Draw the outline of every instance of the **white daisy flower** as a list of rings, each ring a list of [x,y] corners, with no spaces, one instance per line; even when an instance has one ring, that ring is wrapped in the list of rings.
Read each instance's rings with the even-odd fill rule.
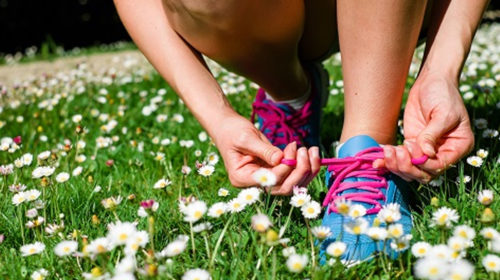
[[[229,195],[229,191],[228,190],[224,188],[220,188],[218,191],[218,196],[223,197],[225,197]]]
[[[206,132],[204,131],[203,131],[198,134],[198,138],[201,142],[205,142],[208,138],[208,136]]]
[[[318,239],[321,240],[323,240],[327,238],[332,235],[332,233],[329,227],[321,226],[316,226],[311,229],[312,234]]]
[[[484,205],[487,206],[491,204],[493,202],[494,194],[492,190],[487,189],[479,192],[478,197],[479,202]]]
[[[454,228],[453,235],[461,237],[469,241],[471,241],[475,238],[476,234],[476,233],[472,227],[465,225],[459,225]]]
[[[29,153],[25,154],[22,157],[23,166],[27,166],[31,165],[33,159],[33,155]]]
[[[471,156],[467,158],[467,163],[472,166],[475,167],[480,167],[483,163],[483,159],[481,157],[477,156]]]
[[[203,223],[199,223],[193,226],[193,232],[198,233],[208,230],[210,230],[212,228],[212,224],[210,222],[207,222]]]
[[[198,169],[198,173],[203,176],[206,177],[208,177],[212,175],[215,169],[214,166],[210,165],[204,165]]]
[[[31,274],[31,279],[34,280],[43,280],[48,276],[48,272],[47,270],[42,268],[35,271]]]
[[[446,207],[442,207],[433,213],[432,221],[431,225],[437,225],[437,226],[450,228],[452,224],[457,222],[459,218],[459,216],[456,210]]]
[[[443,177],[442,175],[438,177],[429,182],[429,185],[436,187],[441,186],[443,184],[444,180],[444,175]]]
[[[209,165],[215,166],[219,161],[219,157],[216,153],[212,152],[207,155],[207,160]]]
[[[292,255],[295,254],[296,254],[296,250],[294,246],[289,246],[291,247],[285,247],[282,251],[283,256],[287,258]]]
[[[383,206],[383,208],[378,212],[377,217],[380,221],[388,224],[397,222],[401,219],[400,206],[398,203],[390,203],[388,204]]]
[[[376,240],[384,240],[387,238],[388,234],[387,230],[385,228],[379,227],[372,227],[368,229],[367,234],[371,239]]]
[[[425,257],[429,252],[432,248],[432,247],[429,243],[422,241],[421,241],[414,244],[411,249],[412,254],[416,257],[419,258]]]
[[[341,214],[345,216],[349,213],[350,208],[352,207],[352,202],[349,200],[344,199],[346,198],[342,198],[334,201],[335,207],[338,213]]]
[[[342,256],[346,250],[347,247],[345,243],[340,241],[336,241],[331,243],[327,246],[326,253],[331,256],[337,258]]]
[[[78,247],[78,243],[75,241],[62,241],[56,245],[54,249],[54,253],[58,256],[61,257],[70,255],[76,251]]]
[[[368,221],[364,218],[360,218],[352,220],[351,220],[345,223],[344,224],[344,229],[349,233],[356,235],[358,235],[366,233],[369,225]]]
[[[260,194],[261,193],[260,189],[259,189],[255,187],[251,187],[243,190],[238,194],[238,199],[242,200],[245,204],[250,205],[254,203],[259,200]]]
[[[183,211],[182,211],[185,216],[184,217],[184,221],[194,223],[201,219],[206,212],[207,211],[207,207],[205,202],[199,200],[191,202],[187,205],[186,206]]]
[[[58,174],[57,173],[56,180],[58,183],[63,183],[69,180],[70,176],[69,173],[65,172],[62,172]]]
[[[182,276],[181,280],[210,280],[212,279],[208,271],[207,271],[203,269],[195,268],[197,269],[191,269],[185,272],[186,273]]]
[[[309,194],[305,193],[300,193],[293,195],[290,201],[290,204],[295,207],[301,207],[311,201],[311,198]]]
[[[424,257],[426,258],[420,258],[415,264],[414,269],[415,277],[423,279],[443,279],[448,273],[449,267],[446,261],[441,259],[433,258]]]
[[[172,184],[172,182],[170,180],[163,178],[159,180],[154,184],[153,188],[156,189],[161,189],[166,187]]]
[[[391,249],[397,252],[400,252],[405,250],[409,248],[409,246],[410,242],[413,237],[411,234],[407,234],[399,238],[393,239],[390,244]]]
[[[459,252],[467,248],[468,246],[468,240],[459,236],[453,236],[448,239],[447,244],[449,248],[456,252]]]
[[[115,267],[114,269],[115,275],[122,275],[125,273],[132,273],[135,271],[136,263],[135,258],[131,256],[127,256],[120,260],[120,261]],[[117,278],[120,279],[122,278]]]
[[[28,244],[21,246],[20,250],[22,254],[22,256],[28,256],[38,254],[45,250],[45,244],[44,244],[40,242],[34,242],[36,243]]]
[[[366,209],[363,205],[359,204],[355,204],[351,206],[348,212],[348,216],[354,219],[357,218],[363,217],[366,213]]]
[[[466,260],[461,259],[455,261],[450,264],[449,271],[448,275],[446,279],[457,280],[466,280],[471,278],[474,272],[474,267],[470,262]]]
[[[268,216],[264,214],[257,214],[251,217],[251,225],[254,230],[262,233],[266,231],[272,224]]]
[[[484,149],[479,149],[476,153],[477,156],[483,159],[485,159],[488,155],[488,151]]]
[[[227,207],[226,203],[222,202],[217,202],[210,207],[208,211],[208,216],[213,218],[217,218],[224,214],[226,212],[227,208]]]
[[[252,177],[255,181],[257,183],[263,187],[271,187],[276,185],[276,177],[274,173],[268,169],[262,168],[261,168],[252,174]]]
[[[38,190],[36,189],[33,189],[23,192],[23,194],[25,198],[25,200],[30,201],[34,201],[38,199],[41,194],[42,193]]]
[[[119,221],[115,223],[113,223],[108,225],[108,232],[107,237],[113,245],[125,245],[129,239],[133,237],[137,231],[136,228],[135,224],[128,222],[123,222]]]
[[[45,160],[49,158],[51,154],[51,152],[49,151],[45,151],[43,152],[42,152],[37,156],[38,160]]]
[[[91,254],[89,255],[95,256],[99,254],[105,253],[113,249],[114,247],[110,242],[108,238],[104,237],[100,237],[92,241],[85,247],[86,253]]]
[[[444,244],[440,244],[433,246],[429,252],[427,257],[435,258],[440,259],[445,261],[449,261],[453,259],[454,251],[446,245]]]
[[[234,198],[227,203],[227,208],[229,212],[233,213],[237,213],[242,211],[246,206],[245,202],[238,198]]]
[[[480,233],[483,237],[484,238],[489,240],[496,239],[500,238],[500,233],[495,229],[490,227],[486,227],[481,230]]]
[[[54,173],[55,169],[54,167],[42,166],[43,167],[38,167],[33,170],[32,175],[33,178],[49,177],[50,176]]]
[[[306,219],[314,219],[318,217],[318,216],[321,212],[321,207],[319,203],[315,201],[311,201],[305,204],[301,207],[301,211],[303,215]]]
[[[78,176],[82,173],[83,169],[81,166],[76,167],[74,170],[73,168],[72,175],[74,176]]]
[[[303,271],[306,266],[308,262],[308,258],[307,255],[304,255],[294,254],[290,256],[289,256],[286,262],[287,267],[290,272],[299,273]]]
[[[402,224],[393,224],[389,225],[387,230],[389,238],[393,238],[397,239],[402,237],[404,233],[403,227]]]
[[[12,198],[12,203],[16,206],[20,205],[21,204],[26,201],[26,197],[24,193],[25,192],[21,192],[14,194],[14,196]]]
[[[500,272],[500,257],[497,256],[492,254],[488,254],[483,258],[482,263],[483,267],[487,270],[485,271],[496,273]]]

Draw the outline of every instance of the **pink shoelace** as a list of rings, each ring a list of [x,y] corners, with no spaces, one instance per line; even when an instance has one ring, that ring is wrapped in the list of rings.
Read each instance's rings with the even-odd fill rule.
[[[301,128],[306,125],[312,112],[310,109],[312,102],[310,98],[306,103],[301,110],[295,110],[290,107],[290,111],[293,113],[287,115],[281,108],[271,103],[265,103],[265,92],[261,87],[257,93],[256,99],[252,105],[253,109],[251,117],[252,122],[255,122],[255,115],[257,114],[262,120],[262,127],[259,128],[273,144],[277,146],[290,143],[295,141],[300,145],[304,145],[303,139],[307,137],[308,131]]]
[[[383,149],[380,147],[372,147],[358,152],[354,157],[338,158],[327,158],[321,159],[321,165],[328,166],[328,171],[330,171],[335,178],[323,202],[323,207],[328,206],[328,213],[333,212],[338,213],[334,202],[340,199],[361,202],[373,205],[375,206],[367,210],[367,214],[374,214],[379,212],[382,206],[378,201],[387,199],[380,189],[389,187],[384,175],[390,171],[384,168],[372,168],[373,162],[377,159],[384,159]],[[425,155],[411,160],[412,164],[417,165],[423,164],[429,157]],[[353,177],[370,179],[372,181],[363,181],[345,182],[344,179]],[[291,166],[296,166],[296,160],[292,159],[283,159],[281,163]],[[350,189],[362,190],[363,191],[349,193],[342,195],[339,194]]]

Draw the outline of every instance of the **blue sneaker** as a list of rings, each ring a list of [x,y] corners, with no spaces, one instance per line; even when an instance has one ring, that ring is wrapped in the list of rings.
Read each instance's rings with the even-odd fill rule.
[[[386,170],[373,168],[372,164],[375,159],[383,158],[383,150],[375,140],[365,134],[351,138],[340,147],[337,159],[327,160],[328,169],[326,175],[326,183],[330,188],[323,204],[327,209],[321,225],[331,228],[332,235],[320,244],[320,261],[324,264],[327,258],[325,253],[328,245],[335,241],[342,241],[347,245],[345,252],[340,259],[349,266],[373,258],[375,254],[384,250],[392,258],[396,258],[398,253],[390,248],[389,241],[385,244],[381,241],[375,242],[365,234],[356,235],[345,230],[344,224],[358,220],[340,214],[346,209],[337,209],[336,202],[345,201],[363,205],[367,209],[364,223],[360,227],[369,227],[373,226],[378,213],[383,207],[393,203],[399,204],[401,216],[397,223],[402,225],[404,234],[410,234],[412,227],[412,217],[405,200],[408,196],[408,184]],[[380,226],[385,227],[384,222]]]
[[[257,116],[260,131],[269,139],[271,143],[281,149],[285,148],[287,144],[296,141],[299,146],[304,146],[308,147],[320,145],[320,122],[322,113],[322,109],[326,103],[328,96],[329,79],[328,74],[321,63],[309,63],[304,67],[311,77],[311,95],[305,104],[300,110],[296,110],[286,103],[274,102],[266,98],[265,90],[260,88],[257,93],[256,98],[252,106],[253,110],[251,120],[255,123],[255,116]]]

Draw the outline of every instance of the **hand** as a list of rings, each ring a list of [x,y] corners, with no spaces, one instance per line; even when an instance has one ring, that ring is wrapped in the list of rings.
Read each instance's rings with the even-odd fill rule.
[[[388,145],[384,147],[385,157],[384,161],[385,167],[394,173],[407,180],[416,180],[427,183],[472,150],[474,143],[474,137],[470,125],[469,117],[456,84],[448,79],[441,78],[439,75],[421,74],[410,91],[404,114],[404,132],[405,140],[404,145],[396,147]],[[418,167],[411,164],[410,159],[419,157],[424,154],[430,156],[428,160]]]
[[[294,185],[306,186],[314,177],[319,172],[320,166],[319,147],[312,147],[308,150],[304,147],[297,149],[297,145],[295,142],[291,143],[282,151],[278,148],[272,145],[264,135],[248,120],[236,114],[227,117],[210,131],[215,143],[222,155],[231,182],[234,186],[241,187],[253,186],[257,184],[252,177],[252,174],[260,168],[268,168],[277,176],[277,185],[270,190],[273,195],[291,195]],[[297,164],[294,168],[280,163],[283,158],[292,159],[297,159]]]

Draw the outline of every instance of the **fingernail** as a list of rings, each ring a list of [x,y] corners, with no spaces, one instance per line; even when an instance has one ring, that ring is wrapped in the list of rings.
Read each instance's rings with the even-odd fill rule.
[[[302,157],[306,157],[307,153],[307,152],[306,148],[301,147],[301,148],[298,149],[298,156]]]
[[[271,162],[273,165],[277,165],[279,162],[281,158],[280,152],[276,151],[276,153],[275,151],[271,157]]]
[[[433,146],[430,144],[425,144],[424,147],[425,153],[430,156],[434,156],[435,155],[435,151]]]

